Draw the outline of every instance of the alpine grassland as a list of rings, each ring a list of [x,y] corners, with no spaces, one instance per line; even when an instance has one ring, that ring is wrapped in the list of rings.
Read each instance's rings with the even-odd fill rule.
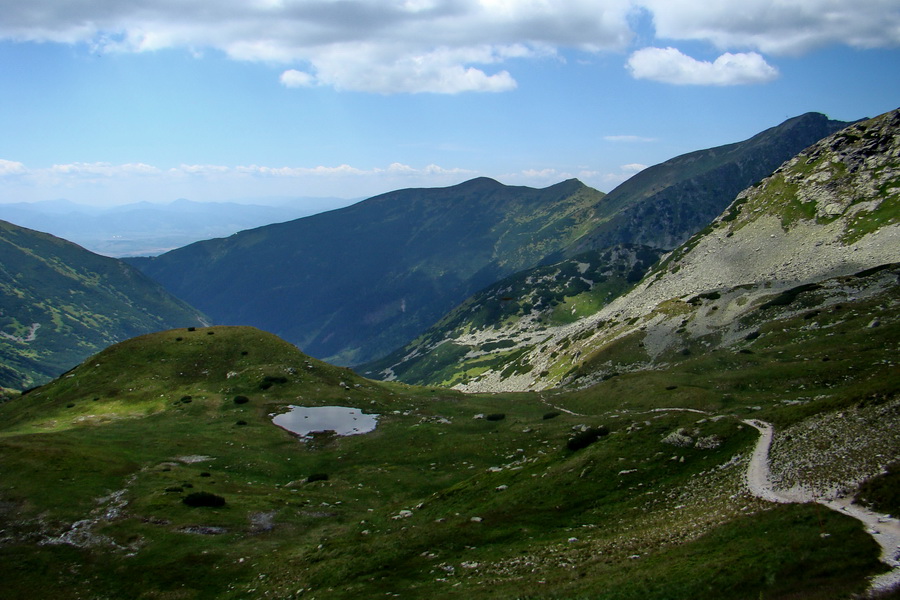
[[[59,379],[0,405],[0,561],[5,598],[352,598],[394,595],[410,598],[846,598],[867,588],[867,577],[884,571],[877,546],[854,519],[811,505],[773,505],[750,495],[743,478],[758,433],[741,422],[752,415],[785,427],[812,414],[876,402],[897,412],[896,324],[859,333],[846,322],[841,347],[865,346],[839,357],[822,337],[780,338],[776,330],[800,324],[785,321],[747,345],[751,351],[688,356],[647,374],[625,373],[581,390],[467,395],[446,389],[373,381],[308,357],[273,335],[242,327],[180,329],[134,338],[99,353]],[[325,432],[301,438],[272,424],[272,417],[293,405],[355,407],[379,418],[374,432],[339,437]],[[594,431],[591,443],[569,443]]]

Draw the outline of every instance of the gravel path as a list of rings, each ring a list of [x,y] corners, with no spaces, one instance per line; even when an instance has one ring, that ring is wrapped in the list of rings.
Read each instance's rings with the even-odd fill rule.
[[[773,435],[773,427],[768,423],[757,420],[744,420],[745,423],[757,429],[761,435],[754,450],[746,475],[746,482],[751,493],[755,496],[767,501],[779,503],[795,503],[816,502],[833,510],[857,519],[865,525],[867,533],[872,536],[882,549],[881,560],[893,569],[889,572],[873,578],[869,592],[878,592],[900,588],[900,524],[898,520],[886,515],[874,512],[853,503],[851,498],[818,498],[793,488],[789,491],[775,490],[770,476],[768,455]]]

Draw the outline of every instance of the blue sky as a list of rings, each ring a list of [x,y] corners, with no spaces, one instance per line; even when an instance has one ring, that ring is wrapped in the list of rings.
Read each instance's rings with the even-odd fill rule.
[[[0,4],[0,203],[58,199],[105,205],[142,201],[168,202],[180,197],[203,202],[309,196],[366,197],[398,188],[448,185],[485,175],[509,184],[543,187],[574,176],[606,192],[638,170],[685,152],[743,140],[788,118],[813,110],[844,121],[873,116],[900,106],[900,0],[503,0],[144,0],[124,3],[117,0],[33,0]]]

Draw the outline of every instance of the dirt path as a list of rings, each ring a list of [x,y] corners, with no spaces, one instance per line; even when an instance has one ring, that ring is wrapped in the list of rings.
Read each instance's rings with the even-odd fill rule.
[[[746,482],[751,493],[758,498],[777,503],[794,503],[817,502],[831,509],[855,518],[863,523],[867,531],[881,547],[881,561],[890,566],[892,570],[873,579],[870,588],[872,592],[894,589],[900,586],[900,522],[890,516],[874,512],[855,504],[848,498],[816,498],[811,494],[792,490],[788,491],[776,490],[771,480],[769,469],[769,451],[773,436],[773,427],[768,423],[757,420],[744,420],[745,423],[757,429],[761,435],[754,450],[746,475]]]

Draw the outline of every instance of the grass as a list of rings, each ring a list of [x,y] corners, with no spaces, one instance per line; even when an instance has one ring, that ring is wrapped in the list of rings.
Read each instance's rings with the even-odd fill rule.
[[[448,390],[369,381],[306,357],[274,337],[247,328],[218,328],[159,333],[110,348],[55,383],[0,405],[0,550],[5,598],[31,598],[36,593],[60,597],[227,598],[303,597],[344,598],[399,594],[404,597],[667,598],[724,597],[840,598],[865,587],[865,577],[880,570],[876,551],[858,525],[837,515],[816,516],[808,506],[773,508],[741,492],[743,462],[758,434],[739,422],[757,402],[765,418],[786,423],[814,410],[832,410],[853,401],[881,372],[874,366],[832,391],[831,398],[795,408],[776,400],[777,380],[756,387],[763,372],[787,382],[801,375],[793,361],[779,362],[776,335],[769,331],[753,343],[756,355],[713,353],[684,360],[664,372],[624,373],[587,390],[541,393],[463,395]],[[269,416],[289,404],[356,406],[381,417],[370,434],[338,438],[323,436],[305,443],[271,424]],[[712,448],[674,446],[661,441],[674,430],[722,441]],[[611,433],[575,452],[565,446],[581,427],[607,427]],[[92,541],[84,545],[38,543],[60,537],[85,518]],[[182,500],[199,491],[225,498],[224,507],[189,507]],[[714,421],[692,412],[646,412],[660,407],[708,409],[724,416]],[[478,415],[504,414],[502,421],[474,418]],[[247,404],[235,405],[236,394],[249,397]]]

